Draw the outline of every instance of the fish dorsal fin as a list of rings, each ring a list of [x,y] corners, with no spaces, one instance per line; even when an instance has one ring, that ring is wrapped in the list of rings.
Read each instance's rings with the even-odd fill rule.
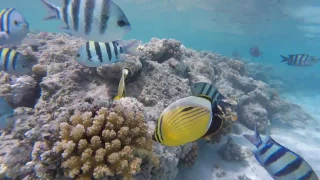
[[[221,116],[220,117],[221,112],[217,112],[217,111],[221,111],[217,108],[216,108],[212,110],[212,120],[210,125],[207,131],[202,137],[203,137],[214,134],[220,130],[223,124],[223,120]]]

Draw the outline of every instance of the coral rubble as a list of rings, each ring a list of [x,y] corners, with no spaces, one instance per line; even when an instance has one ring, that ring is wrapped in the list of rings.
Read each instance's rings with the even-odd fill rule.
[[[11,77],[6,73],[0,72],[0,96],[4,96],[10,104],[14,106],[17,119],[12,128],[5,129],[0,138],[0,176],[15,179],[50,179],[85,178],[103,179],[109,176],[115,176],[129,179],[150,180],[172,180],[176,178],[179,162],[192,165],[196,159],[197,149],[196,142],[176,147],[167,147],[155,142],[151,144],[149,135],[153,130],[157,119],[161,113],[168,105],[177,100],[191,95],[190,87],[194,82],[203,81],[211,83],[228,97],[237,100],[238,104],[237,108],[224,115],[224,124],[222,129],[217,133],[206,138],[209,142],[214,143],[220,142],[221,137],[231,132],[231,125],[235,119],[233,115],[237,114],[239,122],[250,128],[254,127],[255,120],[259,122],[261,130],[274,121],[293,122],[304,122],[311,118],[300,107],[282,100],[274,89],[264,82],[261,76],[258,80],[248,76],[250,73],[246,64],[238,60],[233,60],[215,53],[200,52],[186,48],[178,41],[173,39],[159,39],[155,38],[141,47],[141,57],[127,56],[127,61],[98,68],[87,68],[77,63],[74,57],[77,50],[84,41],[78,38],[66,35],[47,33],[28,34],[39,41],[41,46],[34,48],[30,48],[24,45],[18,49],[39,62],[33,67],[33,74],[19,77]],[[128,67],[135,75],[126,83],[127,91],[126,97],[114,102],[110,101],[115,96],[122,67]],[[23,155],[31,153],[31,157],[16,156],[17,152]],[[222,172],[219,176],[225,176]]]

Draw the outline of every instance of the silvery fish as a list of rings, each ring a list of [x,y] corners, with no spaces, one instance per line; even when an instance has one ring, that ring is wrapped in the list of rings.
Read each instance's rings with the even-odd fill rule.
[[[314,56],[310,56],[306,54],[297,54],[293,55],[289,55],[289,57],[286,57],[282,55],[279,55],[284,59],[280,62],[287,62],[288,65],[295,66],[312,66],[319,62],[320,62],[320,59]]]
[[[19,76],[28,74],[29,73],[32,71],[32,63],[28,60],[21,54],[15,50],[14,49],[6,48],[0,48],[0,71],[3,71],[8,73],[11,74]]]
[[[4,129],[13,124],[14,120],[13,118],[14,112],[13,108],[11,107],[3,97],[0,97],[0,130]]]
[[[136,40],[129,43],[121,45],[121,41],[114,41],[107,43],[98,42],[90,41],[86,42],[83,46],[80,47],[76,56],[76,60],[81,64],[88,67],[100,67],[107,64],[110,64],[118,62],[125,60],[124,56],[122,55],[127,54],[138,56],[139,55],[139,51],[138,47],[141,45],[141,41],[136,41]]]
[[[256,123],[254,135],[243,134],[243,136],[258,148],[253,151],[254,155],[257,160],[268,172],[273,179],[278,180],[319,180],[319,179],[310,165],[301,157],[297,154],[281,145],[275,141],[269,136],[267,137],[267,141],[265,142],[262,141],[257,128],[257,123]]]
[[[116,97],[115,96],[114,100],[118,100],[122,98],[123,96],[124,98],[126,94],[125,79],[128,77],[126,76],[131,76],[132,74],[132,73],[128,68],[124,68],[122,71],[122,75],[119,83],[118,89],[118,93]]]
[[[52,4],[46,0],[40,0],[47,8],[50,12],[49,16],[43,20],[49,20],[54,19],[61,20],[65,23],[65,27],[62,28],[66,33],[81,37],[88,41],[106,42],[110,42],[116,40],[121,40],[126,33],[131,30],[131,26],[129,22],[121,8],[111,0],[63,0],[63,7],[59,7]]]
[[[27,35],[29,31],[29,24],[24,17],[19,11],[14,8],[7,8],[0,11],[0,45],[19,45],[22,41]]]

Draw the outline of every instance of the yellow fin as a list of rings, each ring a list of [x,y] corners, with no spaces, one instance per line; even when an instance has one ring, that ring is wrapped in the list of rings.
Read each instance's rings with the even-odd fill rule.
[[[122,97],[118,95],[114,97],[114,100],[120,100]]]

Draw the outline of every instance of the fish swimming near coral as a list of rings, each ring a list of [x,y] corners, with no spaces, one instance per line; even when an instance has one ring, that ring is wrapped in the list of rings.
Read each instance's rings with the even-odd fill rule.
[[[31,72],[32,70],[32,64],[29,60],[25,59],[27,58],[15,50],[14,49],[6,48],[0,48],[0,71],[3,71],[13,75],[22,76],[20,75],[25,75]]]
[[[124,54],[128,54],[136,56],[140,55],[138,47],[141,45],[141,41],[135,40],[128,43],[126,43],[122,41],[113,41],[108,43],[89,41],[79,48],[76,58],[77,62],[87,67],[100,67],[105,65],[115,63],[126,60]]]
[[[205,83],[205,91],[197,91],[194,93],[199,95],[197,96],[190,96],[176,101],[167,107],[162,113],[157,121],[157,124],[154,132],[152,138],[156,141],[167,146],[177,146],[200,139],[201,138],[215,133],[219,131],[223,124],[223,120],[221,116],[223,113],[219,107],[219,101],[217,97],[217,90],[211,84]]]
[[[282,55],[279,55],[284,59],[280,62],[287,62],[288,65],[294,66],[298,66],[303,67],[312,66],[320,62],[320,59],[314,56],[310,56],[306,54],[293,54],[295,55],[290,54],[289,57],[286,57]]]
[[[14,121],[12,117],[13,117],[14,113],[14,111],[13,109],[7,102],[3,97],[0,97],[0,130],[4,129],[13,124]]]
[[[29,31],[29,24],[26,20],[24,16],[17,10],[14,8],[7,8],[0,11],[0,45],[17,45],[21,44],[22,40],[26,37]]]
[[[59,7],[52,4],[46,0],[40,0],[50,12],[49,16],[43,20],[49,20],[54,19],[63,21],[65,23],[65,27],[61,27],[66,33],[81,37],[88,41],[106,42],[110,42],[116,40],[121,40],[125,34],[131,30],[131,26],[126,16],[120,7],[111,0],[63,0],[63,7]]]
[[[252,46],[249,51],[250,55],[254,57],[262,57],[263,58],[262,54],[263,56],[263,52],[260,51],[259,47],[255,46]]]
[[[198,96],[203,97],[209,99],[213,102],[213,107],[217,106],[222,109],[225,114],[226,112],[226,111],[225,107],[232,106],[234,106],[233,107],[237,105],[237,102],[228,98],[225,96],[214,87],[210,84],[205,82],[197,82],[199,83],[194,83],[191,87],[191,91],[193,96]]]
[[[128,68],[124,68],[122,71],[122,75],[119,83],[118,89],[118,93],[116,97],[115,96],[114,100],[118,100],[122,98],[123,97],[125,97],[126,93],[125,80],[128,76],[132,75],[132,73]]]
[[[265,168],[273,179],[278,180],[319,180],[319,179],[309,164],[301,157],[297,154],[281,145],[275,141],[269,136],[267,137],[267,141],[265,142],[262,141],[258,131],[257,124],[256,123],[254,135],[243,134],[243,136],[258,148],[252,152],[253,153],[258,162]]]

